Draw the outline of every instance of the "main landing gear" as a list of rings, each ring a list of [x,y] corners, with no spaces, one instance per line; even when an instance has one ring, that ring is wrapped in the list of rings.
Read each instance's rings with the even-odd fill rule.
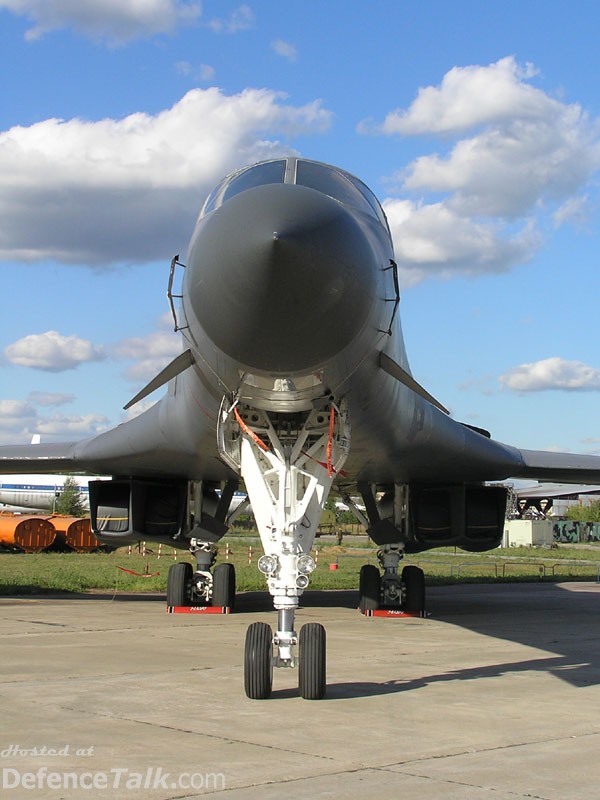
[[[237,400],[222,406],[219,429],[220,454],[228,464],[242,475],[249,496],[265,554],[259,559],[258,568],[265,575],[278,617],[277,631],[262,621],[254,623],[247,630],[244,661],[244,683],[246,694],[250,699],[266,699],[272,694],[273,668],[298,668],[299,694],[306,699],[320,700],[326,692],[326,636],[324,627],[317,623],[306,623],[297,635],[295,628],[295,613],[315,565],[310,553],[322,511],[334,478],[341,469],[348,453],[350,433],[346,408],[329,397],[314,401],[306,411],[290,413],[269,412],[243,404]]]
[[[359,609],[364,613],[380,609],[401,610],[413,615],[422,615],[425,610],[425,590],[424,573],[418,566],[406,565],[398,575],[398,567],[403,554],[403,544],[387,544],[378,551],[378,560],[383,570],[383,574],[373,565],[363,565],[360,571],[359,584]]]
[[[190,562],[180,562],[171,566],[168,576],[167,589],[167,606],[172,607],[199,606],[209,606],[227,608],[232,612],[235,606],[236,584],[235,567],[229,563],[221,563],[213,568],[216,557],[216,550],[213,544],[191,539],[190,551],[196,556],[197,568],[195,572]]]

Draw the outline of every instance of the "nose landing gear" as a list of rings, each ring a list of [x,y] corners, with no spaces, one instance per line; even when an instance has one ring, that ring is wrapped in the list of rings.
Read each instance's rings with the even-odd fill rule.
[[[330,397],[314,402],[311,411],[285,414],[265,411],[235,402],[229,407],[222,405],[219,432],[220,451],[224,460],[241,473],[251,502],[264,551],[258,566],[265,575],[279,617],[275,635],[266,623],[255,623],[248,629],[245,646],[245,692],[250,699],[265,699],[272,691],[272,668],[298,668],[299,694],[306,699],[322,699],[326,689],[326,637],[324,627],[317,623],[306,623],[297,635],[295,628],[295,612],[315,565],[310,553],[322,511],[335,476],[341,469],[349,450],[350,430],[347,412],[343,404],[336,405]]]
[[[299,638],[295,633],[290,637],[282,638],[279,631],[274,637],[271,627],[263,622],[255,622],[250,625],[246,633],[244,667],[244,682],[246,694],[250,699],[267,699],[272,691],[273,667],[298,667],[298,682],[300,696],[305,699],[314,700],[322,699],[326,692],[326,632],[324,626],[319,623],[307,623],[301,627]],[[299,648],[298,658],[291,656],[291,648],[297,644]],[[282,650],[286,656],[281,656]]]

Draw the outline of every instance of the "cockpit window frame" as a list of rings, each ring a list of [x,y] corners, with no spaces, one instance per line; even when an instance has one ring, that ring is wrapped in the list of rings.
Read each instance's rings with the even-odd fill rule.
[[[266,184],[279,183],[303,185],[323,193],[344,205],[349,205],[376,219],[389,231],[389,227],[385,213],[378,199],[365,183],[347,171],[322,162],[296,157],[287,157],[267,160],[244,167],[227,176],[215,187],[206,200],[201,212],[201,218],[221,207],[230,198],[252,187],[252,184],[233,193],[228,194],[246,173],[271,165],[282,164],[281,181],[267,181]],[[304,164],[323,169],[323,174],[331,173],[338,180],[342,180],[341,186],[347,185],[348,193],[336,192],[333,181],[328,185],[326,180],[321,188],[317,182],[298,183],[298,164]],[[266,185],[260,182],[256,185]]]
[[[285,177],[287,166],[287,159],[282,158],[278,159],[272,159],[245,167],[225,177],[209,195],[202,209],[201,216],[205,216],[218,208],[225,202],[232,197],[248,189],[253,188],[252,184],[232,193],[228,196],[229,191],[235,187],[245,175],[274,166],[281,164],[281,169],[279,180],[272,180],[264,181],[254,184],[254,186],[280,183],[285,182]]]
[[[376,218],[387,228],[387,221],[379,203],[374,195],[365,184],[346,171],[330,165],[307,159],[297,159],[299,165],[305,165],[310,168],[315,167],[320,169],[323,176],[335,177],[335,181],[330,182],[326,180],[320,185],[318,181],[312,181],[306,182],[306,176],[299,176],[297,168],[295,184],[308,186],[331,197],[344,205],[350,205]],[[339,193],[339,188],[343,189],[343,194]],[[372,205],[374,198],[376,205]],[[336,181],[339,186],[334,186]]]

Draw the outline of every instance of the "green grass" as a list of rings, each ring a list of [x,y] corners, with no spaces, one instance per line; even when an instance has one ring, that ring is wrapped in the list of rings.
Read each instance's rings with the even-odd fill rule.
[[[47,592],[83,592],[95,590],[125,592],[165,592],[168,570],[174,562],[171,548],[163,548],[162,558],[157,558],[157,545],[148,545],[153,550],[145,556],[137,553],[129,555],[126,548],[110,553],[52,553],[30,554],[0,553],[0,594],[7,595]],[[485,554],[469,554],[449,548],[430,551],[406,558],[405,563],[417,564],[424,568],[428,585],[470,582],[580,580],[595,580],[600,570],[600,547],[590,548],[562,546],[555,550],[540,548],[500,548]],[[310,589],[355,589],[358,585],[358,573],[363,563],[376,563],[376,547],[366,548],[366,537],[364,542],[347,546],[336,546],[318,539],[318,568],[311,578]],[[262,552],[258,537],[231,537],[231,561],[236,567],[237,586],[239,591],[264,590],[267,584],[255,565]],[[189,553],[178,550],[178,560],[194,561]],[[225,560],[225,544],[221,544],[219,561]],[[248,564],[248,547],[252,545],[252,563]],[[119,568],[124,568],[141,575],[130,574]],[[337,564],[337,570],[331,570],[329,564]],[[142,577],[147,572],[151,577]]]

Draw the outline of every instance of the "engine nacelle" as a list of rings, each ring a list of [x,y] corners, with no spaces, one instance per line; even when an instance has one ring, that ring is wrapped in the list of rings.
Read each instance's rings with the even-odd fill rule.
[[[89,486],[90,512],[92,529],[96,538],[103,543],[118,546],[143,540],[173,544],[171,543],[182,534],[187,518],[188,486],[187,481],[156,481],[145,479],[120,479],[108,481],[90,481]]]
[[[508,490],[501,486],[460,485],[456,486],[411,486],[409,505],[413,538],[425,549],[441,546],[457,546],[465,550],[475,552],[492,549],[500,545],[503,536]]]

